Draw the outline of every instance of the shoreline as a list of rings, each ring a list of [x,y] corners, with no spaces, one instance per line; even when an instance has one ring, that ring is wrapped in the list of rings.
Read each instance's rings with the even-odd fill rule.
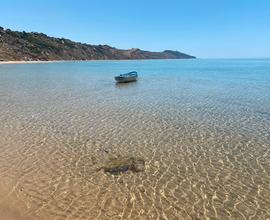
[[[39,60],[41,61],[0,61],[0,64],[28,64],[43,63],[48,63],[63,62],[68,62],[68,60],[57,60],[47,61],[43,61]]]
[[[55,63],[72,62],[94,62],[98,61],[102,62],[107,61],[113,61],[117,62],[122,61],[139,61],[156,60],[196,60],[197,58],[195,59],[121,59],[117,60],[111,59],[103,60],[99,59],[101,60],[52,60],[46,61],[42,60],[32,61],[0,61],[0,65],[2,64],[6,65],[7,64],[31,64],[48,63]]]

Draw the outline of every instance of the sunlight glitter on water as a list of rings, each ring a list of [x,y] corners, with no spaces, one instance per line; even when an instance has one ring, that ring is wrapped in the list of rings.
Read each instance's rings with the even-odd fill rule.
[[[27,206],[26,214],[31,213],[41,219],[266,219],[270,217],[270,96],[270,60],[152,60],[150,61],[108,61],[13,65],[0,65],[0,173],[1,181],[9,186]],[[145,165],[143,172],[125,172],[118,175],[105,174],[101,168],[113,157],[128,157],[143,158]],[[137,70],[139,74],[139,82],[121,85],[114,84],[113,76],[130,70]]]

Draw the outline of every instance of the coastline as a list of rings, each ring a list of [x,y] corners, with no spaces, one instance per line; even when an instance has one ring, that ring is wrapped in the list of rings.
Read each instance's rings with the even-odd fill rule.
[[[0,65],[2,64],[6,65],[7,64],[31,64],[48,63],[55,63],[72,62],[94,62],[101,61],[99,62],[109,61],[113,61],[117,62],[122,61],[139,61],[156,60],[191,60],[195,60],[199,58],[195,58],[193,59],[109,59],[85,60],[50,60],[46,61],[42,60],[32,61],[0,61]]]
[[[0,61],[0,64],[28,64],[43,63],[47,63],[62,62],[68,62],[68,60],[53,60],[51,61]]]

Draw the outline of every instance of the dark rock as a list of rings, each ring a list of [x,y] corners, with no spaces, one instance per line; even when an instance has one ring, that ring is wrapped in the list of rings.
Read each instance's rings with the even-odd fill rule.
[[[109,173],[115,175],[125,172],[129,171],[136,172],[140,172],[144,171],[145,167],[145,162],[142,158],[128,157],[116,157],[118,158],[113,158],[108,161],[102,168],[99,168],[104,170],[104,172]]]

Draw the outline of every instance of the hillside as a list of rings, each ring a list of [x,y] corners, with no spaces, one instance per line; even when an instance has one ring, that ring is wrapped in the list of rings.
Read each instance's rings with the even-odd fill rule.
[[[75,42],[67,39],[50,37],[42,33],[30,32],[32,33],[13,31],[0,27],[0,61],[14,61],[51,60],[113,60],[144,59],[190,59],[195,57],[176,51],[166,50],[162,52],[153,52],[136,49],[122,50],[106,45],[93,45]]]

